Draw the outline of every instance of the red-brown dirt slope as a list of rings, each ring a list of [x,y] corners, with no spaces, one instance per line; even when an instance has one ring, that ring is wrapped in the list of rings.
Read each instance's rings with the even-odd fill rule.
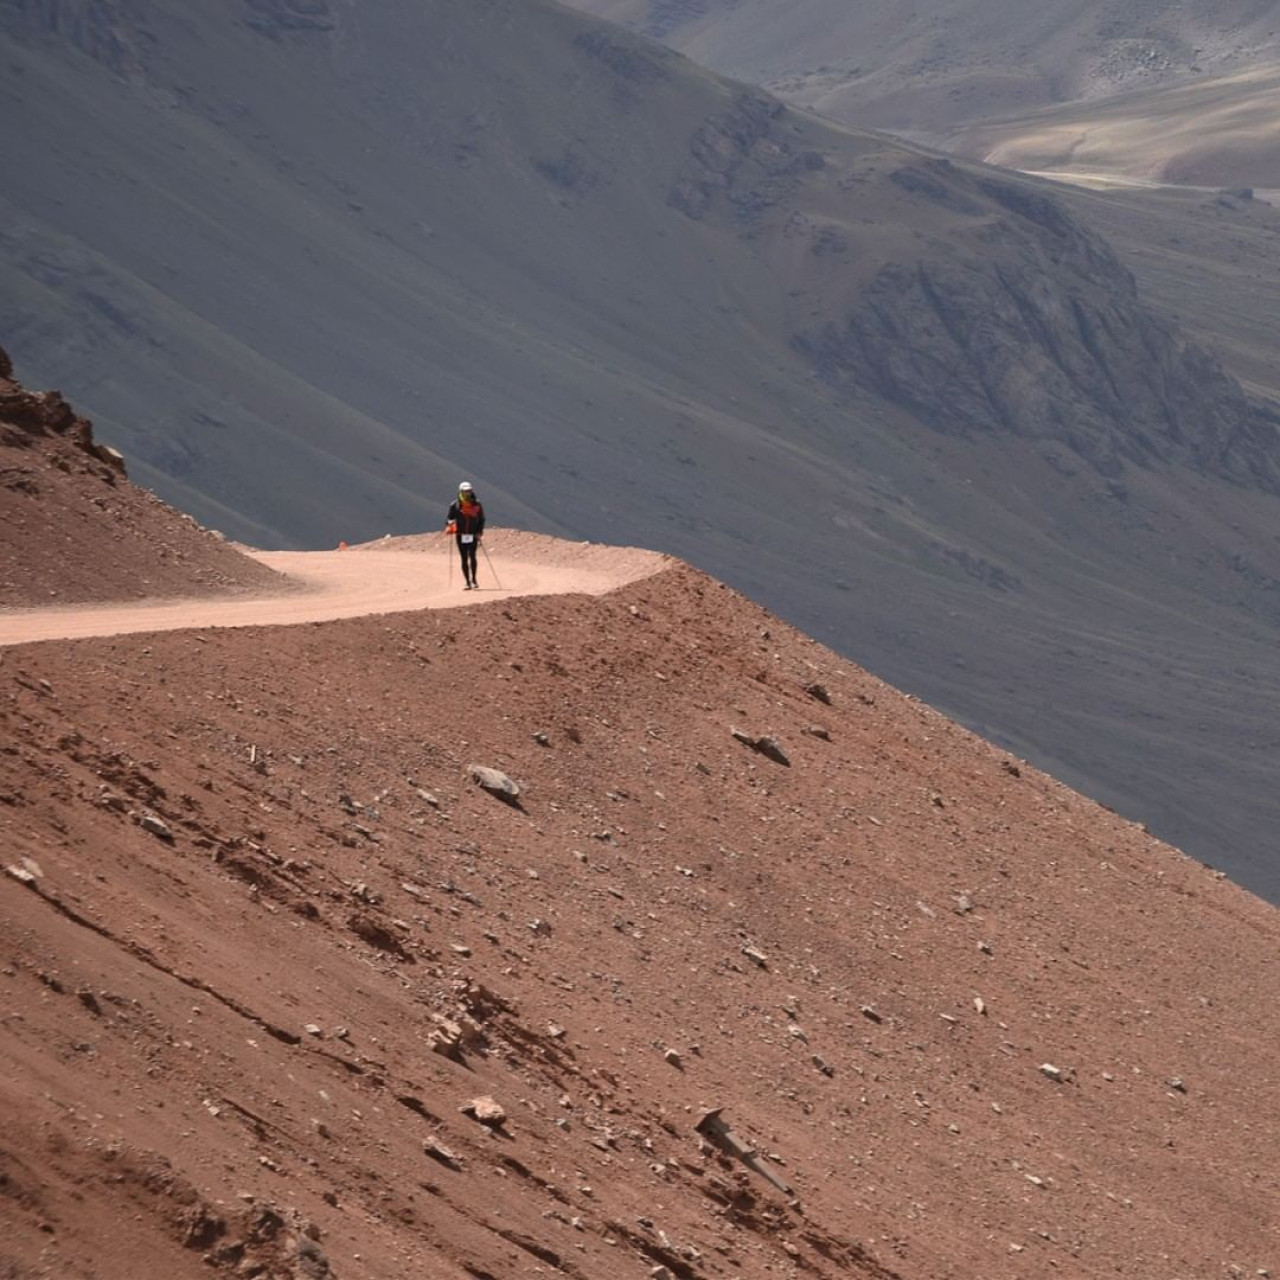
[[[57,391],[29,392],[14,381],[10,358],[0,349],[0,607],[177,596],[196,596],[281,585],[280,577],[225,544],[190,519],[127,481],[123,459],[116,451],[94,443],[90,421],[78,415]]]
[[[867,675],[695,571],[678,566],[599,598],[566,596],[270,630],[191,632],[15,647],[0,652],[0,816],[7,873],[0,883],[0,1274],[29,1277],[277,1276],[728,1280],[732,1277],[1024,1278],[1217,1276],[1280,1268],[1276,1228],[1280,926],[1273,908]],[[711,1105],[791,1196],[693,1130]],[[522,787],[508,803],[473,782],[470,765],[498,768]],[[506,1113],[483,1124],[463,1109],[488,1096]]]

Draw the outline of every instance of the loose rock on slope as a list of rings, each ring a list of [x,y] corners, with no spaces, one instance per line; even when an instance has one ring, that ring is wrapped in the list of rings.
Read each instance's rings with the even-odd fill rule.
[[[1,1170],[12,1188],[0,1256],[30,1270],[42,1258],[68,1280],[109,1273],[154,1280],[210,1274],[204,1255],[254,1242],[226,1204],[277,1215],[282,1249],[312,1226],[333,1275],[517,1275],[533,1266],[586,1276],[667,1270],[700,1280],[755,1280],[799,1269],[816,1279],[918,1280],[1016,1274],[1149,1279],[1152,1256],[1185,1275],[1275,1267],[1267,1208],[1280,1102],[1267,1054],[1280,1033],[1277,912],[1078,796],[879,683],[702,575],[679,566],[606,596],[507,600],[502,605],[267,630],[122,637],[6,650],[0,792],[8,864],[41,868],[31,884],[0,877]],[[739,1139],[799,1204],[694,1132],[699,1114],[722,1103]],[[465,773],[480,758],[530,781],[529,812],[497,806]],[[793,767],[785,770],[731,740],[718,707],[786,737]],[[830,742],[804,735],[815,678],[832,691]],[[507,1122],[491,1129],[458,1111],[485,1096],[499,1101]],[[168,825],[172,844],[151,837],[129,815],[146,809]],[[1040,1063],[1070,1064],[1070,1086],[1041,1076]],[[161,1161],[193,1197],[166,1194]],[[551,726],[554,751],[532,739]]]

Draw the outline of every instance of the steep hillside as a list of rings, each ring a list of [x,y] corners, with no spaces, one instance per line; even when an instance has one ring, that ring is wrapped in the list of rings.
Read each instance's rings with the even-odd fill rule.
[[[195,523],[129,482],[119,452],[94,442],[91,425],[56,392],[32,393],[13,380],[9,356],[0,348],[0,607],[176,596],[190,597],[283,586],[280,577],[197,527]]]
[[[1112,251],[1037,187],[819,121],[637,38],[553,5],[470,0],[184,5],[172,0],[5,0],[0,165],[16,177],[0,194],[0,322],[28,383],[63,386],[127,455],[132,473],[207,524],[256,545],[326,545],[436,527],[458,478],[474,479],[500,523],[676,552],[774,606],[796,622],[1266,891],[1280,893],[1268,836],[1280,815],[1262,742],[1280,707],[1272,673],[1277,613],[1268,583],[1278,580],[1275,426],[1201,350],[1146,305]]]
[[[1247,192],[1105,183],[1096,187],[1054,185],[1053,191],[1104,233],[1139,280],[1144,295],[1178,317],[1179,323],[1218,355],[1234,376],[1255,393],[1280,402],[1280,373],[1273,355],[1280,340],[1280,211],[1262,192],[1251,198]]]
[[[260,543],[357,539],[431,520],[460,473],[480,472],[492,497],[532,523],[653,529],[652,482],[675,492],[680,509],[703,487],[680,474],[711,448],[723,473],[750,472],[745,497],[794,450],[839,465],[850,432],[896,447],[904,424],[873,419],[896,408],[941,431],[1001,428],[1054,439],[1098,459],[1148,450],[1224,473],[1269,472],[1274,443],[1233,390],[1139,305],[1130,281],[1103,245],[1042,198],[860,134],[838,131],[636,41],[547,5],[392,4],[372,13],[338,4],[279,9],[224,1],[221,21],[155,0],[20,4],[4,155],[24,179],[9,198],[4,326],[37,378],[70,374],[143,476],[206,521]],[[582,501],[581,478],[606,495]]]
[[[0,1272],[25,1277],[367,1277],[872,1278],[882,1280],[1262,1274],[1280,1265],[1274,1214],[1280,925],[1273,908],[872,678],[704,576],[679,567],[596,600],[569,597],[278,630],[170,634],[4,651],[0,906]],[[709,1106],[760,1156],[754,1170],[694,1130]],[[478,788],[471,766],[498,768],[521,784],[513,803]]]
[[[958,123],[1021,114],[1057,104],[1091,102],[1274,67],[1280,47],[1273,8],[1241,0],[1206,6],[1144,0],[1113,7],[1075,0],[1044,6],[1014,0],[934,0],[906,11],[887,0],[851,5],[838,0],[798,0],[783,7],[766,0],[572,0],[576,6],[670,43],[706,66],[769,87],[790,100],[857,124],[943,137]]]

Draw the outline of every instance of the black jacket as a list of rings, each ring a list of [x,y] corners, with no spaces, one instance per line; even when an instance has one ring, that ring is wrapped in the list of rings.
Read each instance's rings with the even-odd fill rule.
[[[464,508],[457,500],[449,507],[447,521],[455,524],[457,535],[471,534],[478,538],[484,533],[485,517],[483,507],[478,500]]]

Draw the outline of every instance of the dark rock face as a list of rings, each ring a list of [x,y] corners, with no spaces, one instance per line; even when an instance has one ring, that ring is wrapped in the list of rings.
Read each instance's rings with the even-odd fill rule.
[[[708,7],[707,0],[651,0],[642,28],[645,34],[654,39],[664,39],[681,26],[706,14]]]
[[[131,33],[138,29],[136,15],[132,14],[130,0],[0,0],[0,30],[10,29],[15,33],[55,38],[66,42],[119,74],[134,72],[138,66],[137,49]]]
[[[537,159],[533,163],[537,172],[554,185],[566,192],[581,195],[589,191],[601,181],[601,176],[580,152],[571,148],[567,148],[557,157]]]
[[[702,218],[717,191],[728,192],[740,211],[759,212],[771,202],[759,188],[737,190],[740,172],[749,159],[758,159],[765,174],[788,171],[797,166],[795,159],[786,147],[771,143],[769,137],[771,125],[785,110],[777,100],[758,92],[743,92],[729,111],[709,119],[695,132],[690,141],[691,162],[669,194],[668,203],[695,220]],[[807,154],[798,161],[798,167],[817,167]]]
[[[259,32],[274,38],[297,32],[328,32],[335,28],[336,20],[327,0],[244,0],[249,11],[248,25]]]
[[[58,391],[31,392],[12,382],[12,363],[6,352],[0,348],[0,445],[26,449],[42,438],[57,437],[102,466],[94,468],[112,484],[117,474],[123,474],[124,464],[118,453],[94,442],[91,421],[78,415]]]
[[[939,171],[948,171],[952,168],[947,160],[938,160],[927,166],[906,166],[895,170],[889,175],[890,181],[903,190],[926,199],[950,211],[967,215],[975,215],[981,213],[981,205],[974,199],[957,191],[937,176]]]
[[[1067,239],[1080,236],[1080,229],[1063,206],[1044,194],[1006,180],[989,178],[978,181],[976,185],[981,194],[990,198],[1018,217],[1042,227],[1057,236]]]
[[[1101,239],[1084,229],[1056,201],[1029,186],[992,179],[970,180],[962,171],[896,172],[890,181],[950,209],[988,213],[979,236],[991,253],[969,257],[924,253],[916,262],[889,262],[848,304],[844,315],[794,335],[794,345],[829,384],[877,393],[939,432],[963,436],[1002,431],[1024,438],[1063,443],[1105,477],[1119,477],[1128,465],[1176,464],[1280,492],[1276,429],[1210,355],[1140,304],[1133,279]]]
[[[906,411],[932,430],[961,437],[1000,433],[1068,447],[1102,476],[1115,480],[1129,467],[1169,463],[1280,493],[1280,439],[1267,412],[1251,402],[1211,355],[1142,304],[1133,278],[1104,240],[1078,222],[1062,203],[1030,181],[997,177],[937,158],[915,158],[884,173],[851,167],[823,184],[839,190],[816,218],[811,173],[827,166],[821,153],[796,147],[785,109],[770,96],[748,90],[691,134],[688,162],[669,195],[667,203],[699,222],[722,210],[742,234],[766,240],[789,237],[795,224],[810,228],[812,254],[836,260],[816,292],[821,301],[791,343],[821,379],[851,396],[873,394]],[[936,236],[923,233],[869,267],[866,241],[857,236],[862,207],[876,208],[887,220],[905,196],[904,219],[930,225],[918,212],[923,201],[940,211]]]
[[[574,46],[602,62],[621,78],[635,84],[649,84],[663,79],[668,64],[674,56],[659,46],[653,46],[622,31],[600,30],[579,34],[574,40]]]

